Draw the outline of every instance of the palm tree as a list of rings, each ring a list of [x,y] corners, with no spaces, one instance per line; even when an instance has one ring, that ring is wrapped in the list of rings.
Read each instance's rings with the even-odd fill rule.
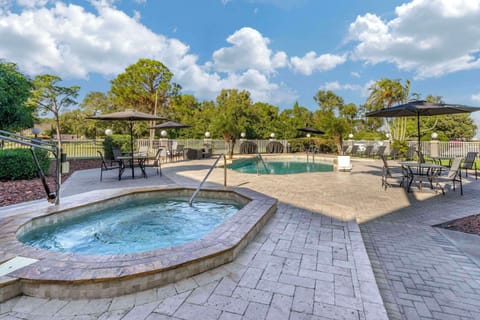
[[[396,104],[407,102],[410,96],[410,81],[407,80],[404,86],[399,79],[394,80],[386,78],[382,78],[369,88],[370,94],[367,100],[367,108],[371,111],[378,110],[384,108],[388,108]],[[389,121],[385,118],[386,123],[390,134],[394,140],[403,141],[405,140],[406,132],[407,119],[403,117],[401,118],[396,118]]]

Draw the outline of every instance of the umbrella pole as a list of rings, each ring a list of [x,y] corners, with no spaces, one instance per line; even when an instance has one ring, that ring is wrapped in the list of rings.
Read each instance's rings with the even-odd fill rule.
[[[417,113],[417,126],[418,142],[418,147],[417,149],[420,153],[421,151],[421,146],[420,141],[421,143],[420,130],[420,116],[418,112]]]
[[[133,121],[130,121],[130,136],[131,154],[131,163],[132,179],[134,179],[134,152],[133,145],[134,147],[133,136]]]

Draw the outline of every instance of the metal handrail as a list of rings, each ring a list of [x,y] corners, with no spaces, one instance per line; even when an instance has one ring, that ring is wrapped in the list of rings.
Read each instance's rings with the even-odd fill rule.
[[[201,182],[194,192],[189,200],[189,204],[191,207],[194,200],[199,192],[201,188],[221,158],[223,157],[224,161],[224,186],[228,185],[227,184],[227,173],[226,158],[225,154],[222,153],[222,154],[218,156],[218,157],[210,168],[206,175]]]
[[[57,206],[60,202],[61,173],[61,153],[55,145],[35,139],[27,137],[22,136],[17,134],[2,130],[0,130],[0,139],[16,143],[22,145],[29,146],[37,169],[37,173],[42,181],[42,183],[47,194],[47,200],[50,202],[54,202]],[[52,153],[55,157],[56,161],[55,193],[51,193],[42,170],[39,164],[38,159],[34,151],[36,148],[45,150]]]
[[[263,158],[259,152],[257,152],[256,159],[256,163],[257,175],[259,175],[259,168],[258,163],[260,159],[264,167],[267,174],[269,173],[268,167],[267,166]]]

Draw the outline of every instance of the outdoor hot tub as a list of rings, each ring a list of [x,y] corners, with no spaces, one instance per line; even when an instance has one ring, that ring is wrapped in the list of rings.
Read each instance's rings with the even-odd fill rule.
[[[210,215],[206,221],[202,220],[205,212],[192,218],[186,218],[181,213],[178,221],[175,212],[170,212],[164,220],[158,220],[157,203],[173,202],[177,205],[187,201],[193,190],[188,188],[159,187],[155,188],[138,188],[119,191],[114,189],[87,193],[63,199],[61,205],[37,211],[33,208],[24,213],[0,220],[3,236],[0,242],[3,251],[0,260],[7,263],[16,259],[27,259],[29,263],[5,275],[0,287],[0,297],[11,296],[22,293],[33,296],[51,298],[83,299],[112,297],[153,288],[197,274],[232,261],[264,225],[276,209],[277,200],[248,189],[203,189],[190,210],[195,214],[195,205],[199,210],[205,205],[212,212],[211,207],[221,207],[220,213]],[[181,230],[182,237],[167,240],[155,234],[170,229]],[[99,245],[109,242],[115,244],[114,252]],[[135,208],[147,203],[151,206],[139,213]],[[200,220],[198,225],[187,226],[189,219]],[[146,246],[138,244],[143,237],[148,240]],[[125,207],[130,207],[130,213],[119,213]],[[174,221],[173,227],[166,226],[169,220]],[[143,221],[150,214],[154,220]],[[90,221],[91,225],[81,226],[86,220]],[[10,291],[9,295],[1,292],[6,288]],[[152,224],[157,224],[160,229],[152,229]],[[198,234],[192,230],[203,229]],[[142,220],[139,228],[136,220]],[[77,241],[87,239],[85,244]],[[71,224],[77,226],[70,231]],[[125,228],[130,232],[127,236]]]

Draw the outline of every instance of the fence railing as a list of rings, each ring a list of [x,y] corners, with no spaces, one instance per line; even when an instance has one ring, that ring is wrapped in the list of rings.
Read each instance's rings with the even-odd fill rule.
[[[175,142],[179,145],[183,145],[185,149],[189,148],[196,149],[204,149],[207,144],[211,147],[214,154],[227,154],[230,149],[231,143],[223,140],[207,139],[176,139],[172,140],[164,139],[154,139],[151,143],[149,139],[135,139],[136,148],[143,146],[147,146],[154,149],[160,147],[160,146],[167,147]],[[103,151],[103,139],[98,139],[96,140],[72,140],[62,141],[62,151],[67,154],[67,159],[89,159],[98,157],[97,151]],[[247,140],[257,144],[258,152],[265,153],[268,144],[271,140]],[[25,148],[25,146],[5,141],[0,147],[5,149],[14,148]],[[234,153],[238,154],[240,149],[240,144],[245,140],[238,140],[234,146]],[[287,140],[274,140],[283,144],[285,152],[287,149]]]
[[[424,154],[428,156],[443,156],[447,157],[464,156],[471,151],[480,153],[480,141],[472,142],[451,141],[447,142],[437,141],[421,141],[422,149]],[[63,153],[67,153],[67,159],[86,159],[98,157],[97,151],[103,151],[103,139],[95,140],[72,140],[62,141]],[[230,143],[223,140],[207,139],[177,139],[173,140],[163,139],[154,139],[151,146],[154,148],[161,146],[167,147],[169,143],[177,142],[177,145],[182,145],[186,148],[201,149],[207,144],[211,147],[214,154],[229,153]],[[377,146],[382,145],[390,146],[388,141],[345,141],[345,144],[353,143],[354,144],[373,145]],[[248,141],[256,143],[259,153],[266,153],[267,145],[272,140],[248,140]],[[26,148],[26,147],[12,142],[0,141],[0,148],[8,149],[9,148]],[[136,147],[144,146],[150,146],[150,139],[135,139]],[[234,146],[233,154],[239,154],[241,143],[246,140],[237,140]],[[283,144],[285,152],[288,150],[287,145],[287,140],[274,140]],[[417,143],[413,141],[409,143],[414,145]],[[389,152],[388,147],[386,152]]]

